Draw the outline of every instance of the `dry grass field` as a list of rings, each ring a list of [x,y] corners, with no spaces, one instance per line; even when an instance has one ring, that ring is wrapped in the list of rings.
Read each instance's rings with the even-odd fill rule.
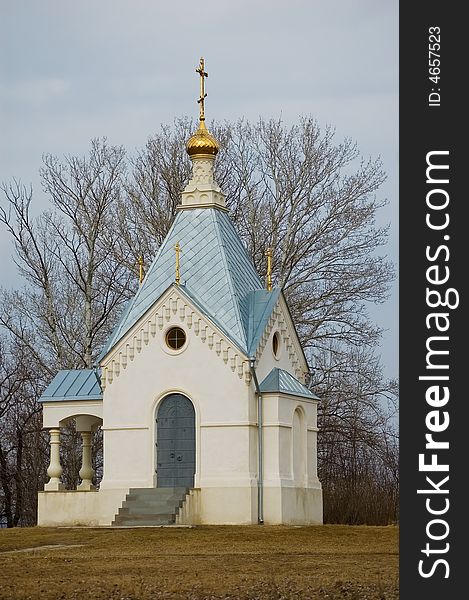
[[[376,527],[327,525],[314,527],[257,526],[247,527],[209,526],[189,528],[145,528],[125,529],[39,528],[0,530],[0,599],[110,599],[114,600],[185,599],[305,599],[394,600],[398,598],[398,527]]]

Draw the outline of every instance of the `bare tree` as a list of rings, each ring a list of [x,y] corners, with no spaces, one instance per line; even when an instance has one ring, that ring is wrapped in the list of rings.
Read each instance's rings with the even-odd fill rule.
[[[394,398],[393,382],[386,382],[372,352],[382,332],[369,318],[367,305],[385,301],[393,267],[379,252],[386,241],[387,229],[375,225],[376,212],[386,203],[375,196],[385,178],[380,161],[363,160],[351,140],[335,143],[333,129],[321,130],[313,118],[306,117],[290,128],[275,119],[210,125],[222,148],[216,163],[216,178],[227,196],[228,210],[262,278],[265,274],[265,250],[272,246],[274,254],[274,283],[283,288],[314,373],[315,390],[322,398],[321,408],[320,465],[331,519],[386,521],[391,519],[382,502],[379,514],[370,509],[369,496],[381,489],[396,513],[397,484],[397,448],[389,414],[383,409],[383,398]],[[138,256],[143,255],[148,266],[166,235],[192,168],[183,146],[196,126],[185,118],[156,132],[136,156],[128,160],[122,147],[108,146],[106,140],[93,140],[88,158],[44,156],[41,179],[51,207],[37,218],[31,216],[32,190],[15,181],[2,185],[7,206],[0,209],[0,219],[14,241],[16,263],[27,287],[19,291],[0,291],[0,326],[35,366],[38,375],[28,393],[5,371],[6,392],[2,391],[1,400],[8,409],[8,435],[22,456],[41,469],[41,458],[29,444],[38,431],[26,424],[28,445],[20,444],[12,423],[36,423],[37,397],[58,368],[92,368],[123,306],[136,289]],[[77,437],[72,425],[64,434],[64,478],[72,488],[76,483]],[[98,438],[94,460],[99,471],[103,456]],[[31,418],[13,417],[13,407],[23,412]],[[1,473],[11,482],[11,462]],[[34,470],[26,475],[39,482]]]
[[[125,171],[125,153],[121,147],[109,147],[105,141],[93,140],[89,158],[66,157],[64,163],[49,155],[45,156],[41,176],[44,189],[50,199],[54,210],[42,213],[36,220],[32,219],[30,209],[33,191],[17,182],[2,187],[8,203],[8,210],[0,209],[0,218],[15,242],[16,264],[29,286],[24,292],[3,293],[3,309],[0,313],[0,323],[19,339],[27,342],[31,351],[52,374],[59,368],[91,367],[109,332],[110,322],[130,295],[132,275],[121,262],[112,259],[112,253],[118,242],[111,217],[113,205],[118,203],[122,192],[122,182]]]
[[[375,195],[385,178],[381,162],[361,159],[356,145],[349,140],[335,145],[333,129],[327,128],[323,133],[313,118],[302,118],[299,124],[289,128],[277,120],[260,120],[253,125],[243,120],[233,124],[213,124],[211,128],[222,146],[216,162],[216,179],[227,195],[227,203],[236,226],[260,274],[265,275],[265,252],[268,247],[274,248],[274,282],[285,290],[304,345],[308,348],[321,349],[332,339],[347,343],[373,345],[379,341],[381,330],[368,319],[367,304],[384,302],[393,273],[392,265],[378,252],[387,240],[387,228],[375,226],[376,212],[386,203]],[[150,262],[171,224],[181,192],[186,185],[190,172],[189,159],[181,149],[194,128],[191,122],[179,119],[172,128],[165,127],[152,137],[133,163],[131,176],[127,180],[128,195],[122,198],[118,209],[124,218],[118,220],[119,237],[126,240],[125,256],[132,247],[140,247]]]
[[[36,518],[36,492],[39,485],[43,486],[45,475],[45,440],[42,431],[41,408],[37,401],[42,385],[40,372],[31,360],[27,349],[16,341],[1,336],[0,341],[0,513],[9,528],[19,524],[34,525]]]
[[[397,411],[397,382],[385,380],[379,360],[368,349],[338,346],[334,341],[328,351],[322,351],[318,357],[313,378],[313,387],[320,396],[319,417],[318,472],[324,490],[325,522],[336,522],[377,524],[395,522],[398,517],[398,456],[396,415]]]
[[[21,350],[11,375],[5,371],[1,389],[2,404],[8,408],[2,420],[2,443],[10,444],[0,456],[7,523],[13,526],[35,512],[37,485],[43,486],[45,471],[41,456],[41,444],[34,446],[33,439],[40,430],[38,398],[58,369],[92,368],[122,306],[132,292],[137,277],[121,263],[113,259],[112,251],[119,242],[113,231],[112,209],[122,194],[126,164],[124,150],[119,147],[109,147],[105,140],[93,140],[88,158],[66,157],[63,162],[49,155],[45,156],[41,176],[44,190],[51,200],[51,208],[34,219],[31,215],[32,190],[16,182],[3,185],[7,206],[0,209],[0,219],[13,239],[16,251],[15,261],[26,284],[25,289],[12,291],[0,290],[0,323],[10,346]],[[79,439],[73,427],[65,428],[61,448],[63,453],[64,479],[72,487],[76,486],[79,466]],[[26,506],[17,481],[15,497],[9,491],[13,473],[24,473],[24,458],[27,454],[31,478],[32,494]],[[35,371],[27,370],[28,392],[24,381],[19,378],[19,365],[34,365]],[[101,438],[99,434],[94,438],[95,456],[101,456]],[[19,466],[12,468],[11,456],[16,456]],[[37,478],[35,466],[41,471],[41,479]]]

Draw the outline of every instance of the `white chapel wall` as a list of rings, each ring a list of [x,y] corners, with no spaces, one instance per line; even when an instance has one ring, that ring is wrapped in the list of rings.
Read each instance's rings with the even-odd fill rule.
[[[155,457],[155,411],[160,401],[169,393],[180,393],[185,395],[193,402],[196,414],[197,448],[196,467],[196,486],[205,484],[234,485],[236,481],[247,483],[250,478],[249,433],[250,421],[248,397],[250,390],[244,376],[240,377],[237,369],[232,370],[230,361],[225,362],[222,350],[218,355],[215,342],[210,349],[207,336],[203,342],[200,332],[196,335],[193,324],[189,328],[186,320],[181,320],[179,311],[175,314],[171,311],[170,316],[141,349],[112,382],[107,384],[104,394],[104,418],[105,467],[102,488],[120,487],[125,483],[132,487],[150,487],[154,485]],[[181,327],[186,331],[187,339],[185,348],[176,354],[165,348],[164,336],[167,328],[174,325]]]

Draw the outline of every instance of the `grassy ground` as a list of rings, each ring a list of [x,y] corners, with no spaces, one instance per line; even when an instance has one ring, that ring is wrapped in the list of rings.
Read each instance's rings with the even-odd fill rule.
[[[361,527],[327,525],[314,527],[258,526],[246,527],[212,526],[189,528],[88,529],[70,528],[39,528],[0,530],[0,599],[103,599],[121,600],[230,598],[348,600],[394,600],[398,598],[398,529],[394,527]]]

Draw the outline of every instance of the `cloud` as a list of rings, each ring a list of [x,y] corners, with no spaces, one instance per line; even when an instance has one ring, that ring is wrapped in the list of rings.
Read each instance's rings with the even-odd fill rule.
[[[62,97],[67,94],[71,87],[71,82],[61,78],[37,78],[33,79],[14,81],[0,86],[0,99],[6,103],[30,105],[35,106],[45,105],[51,101]]]

